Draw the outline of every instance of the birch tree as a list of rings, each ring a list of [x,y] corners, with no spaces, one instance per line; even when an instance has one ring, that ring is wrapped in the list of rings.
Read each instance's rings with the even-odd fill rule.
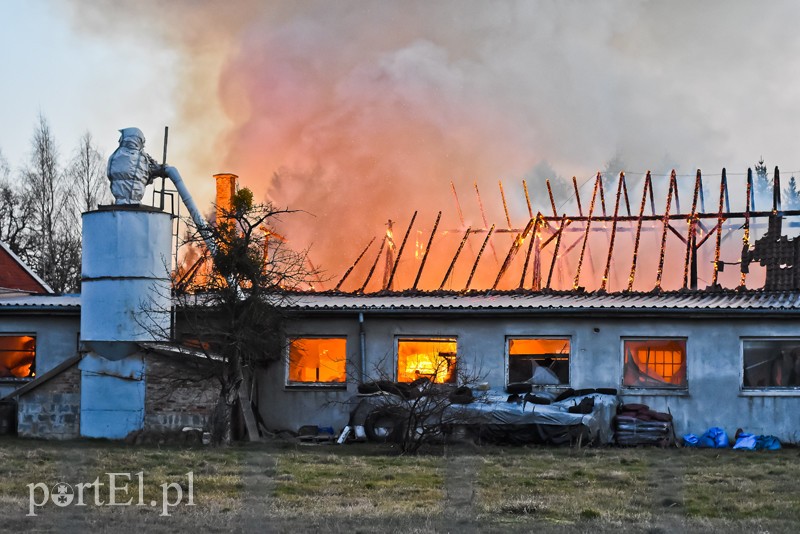
[[[23,173],[26,200],[31,203],[33,238],[30,243],[30,255],[34,270],[57,292],[67,292],[77,290],[80,280],[80,237],[79,226],[71,208],[74,191],[67,185],[65,175],[59,164],[59,154],[55,139],[46,119],[40,114],[31,142],[30,161]]]
[[[80,139],[68,169],[68,180],[74,191],[75,210],[78,214],[96,209],[99,204],[110,202],[111,198],[109,193],[108,180],[106,176],[106,166],[105,159],[95,145],[91,133],[86,131]]]

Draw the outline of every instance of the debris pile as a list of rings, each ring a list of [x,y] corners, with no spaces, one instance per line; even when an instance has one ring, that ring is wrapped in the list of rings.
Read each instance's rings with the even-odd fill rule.
[[[672,414],[651,410],[646,404],[630,404],[620,405],[616,416],[614,420],[615,440],[618,445],[651,445],[668,446],[674,442],[674,433],[672,429]]]

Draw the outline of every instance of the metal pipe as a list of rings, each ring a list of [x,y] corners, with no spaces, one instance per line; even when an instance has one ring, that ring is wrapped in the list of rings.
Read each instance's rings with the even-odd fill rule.
[[[187,208],[193,221],[212,256],[213,257],[217,255],[217,246],[213,239],[213,233],[210,226],[200,212],[190,194],[177,169],[172,166],[164,166],[164,173],[169,177],[175,186],[183,202]]]
[[[360,346],[361,366],[361,383],[364,383],[366,379],[366,344],[365,339],[364,320],[364,316],[363,312],[359,312],[358,320],[359,322],[359,342]]]
[[[167,155],[168,137],[168,126],[165,126],[164,135],[163,151],[162,166],[166,166]],[[161,192],[160,196],[159,209],[163,211],[164,210],[165,202],[164,195],[166,194],[164,193],[166,176],[161,176]]]

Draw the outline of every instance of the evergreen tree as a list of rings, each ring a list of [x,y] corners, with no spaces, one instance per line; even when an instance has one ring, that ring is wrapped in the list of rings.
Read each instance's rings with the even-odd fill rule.
[[[791,176],[788,182],[787,188],[783,191],[783,208],[789,210],[795,210],[800,209],[800,192],[798,191],[795,177]]]
[[[572,196],[572,188],[569,181],[556,173],[547,161],[542,160],[527,173],[525,177],[531,196],[531,200],[534,206],[534,215],[537,210],[549,215],[552,211],[547,190],[546,183],[549,179],[557,209]]]
[[[767,176],[767,168],[763,159],[763,156],[761,158],[754,168],[757,176],[756,181],[754,185],[756,194],[761,199],[768,199],[771,206],[772,186]]]

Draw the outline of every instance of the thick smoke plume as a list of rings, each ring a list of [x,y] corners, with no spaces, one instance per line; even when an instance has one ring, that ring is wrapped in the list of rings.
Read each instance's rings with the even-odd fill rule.
[[[401,233],[415,209],[427,235],[439,209],[445,212],[440,230],[460,227],[449,183],[454,181],[469,225],[483,226],[472,182],[480,185],[490,224],[505,222],[496,181],[503,178],[514,224],[523,227],[528,217],[519,180],[528,178],[536,210],[549,207],[540,170],[584,181],[615,158],[631,176],[649,169],[664,176],[671,167],[717,173],[724,166],[741,173],[762,154],[770,163],[795,164],[794,132],[800,109],[791,89],[797,69],[799,34],[787,24],[800,14],[800,4],[789,2],[766,10],[757,3],[700,2],[442,1],[368,2],[364,1],[260,2],[173,1],[167,2],[76,2],[73,16],[80,28],[102,33],[140,34],[144,46],[170,46],[184,55],[178,88],[182,122],[173,129],[179,152],[208,177],[215,172],[234,172],[260,196],[310,214],[285,221],[285,232],[295,246],[312,246],[312,257],[336,278],[373,236],[382,234],[388,219],[396,220],[395,234]]]

